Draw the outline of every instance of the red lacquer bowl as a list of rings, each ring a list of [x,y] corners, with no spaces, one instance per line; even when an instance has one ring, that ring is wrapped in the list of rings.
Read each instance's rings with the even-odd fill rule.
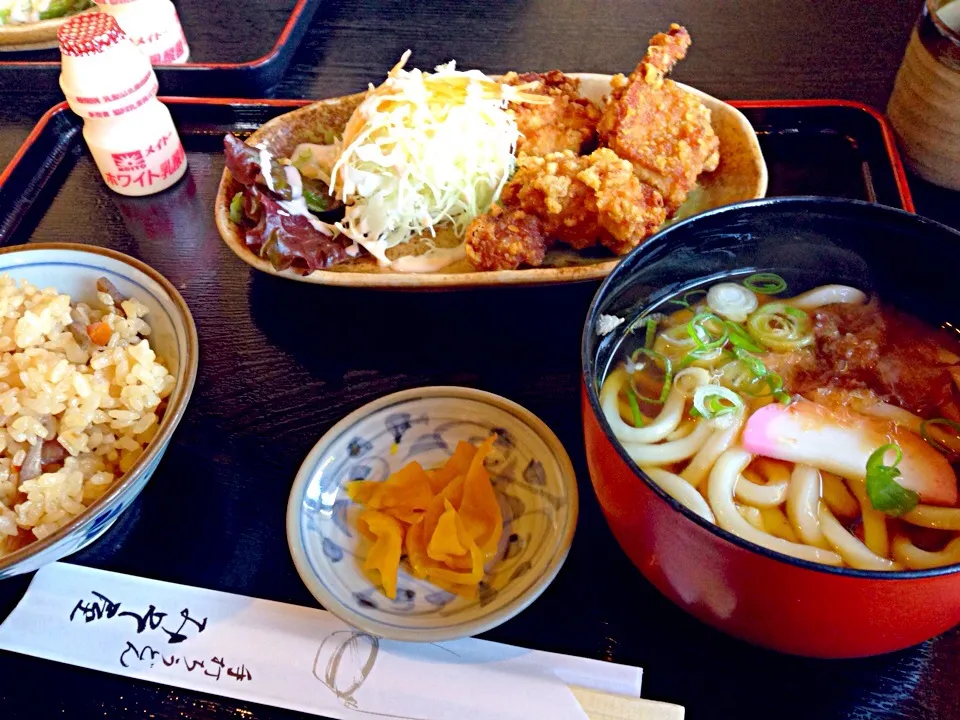
[[[706,623],[744,640],[783,652],[821,658],[847,658],[885,653],[920,643],[960,623],[960,564],[931,570],[887,573],[827,567],[777,554],[732,535],[682,507],[641,472],[618,443],[599,409],[598,384],[616,360],[614,351],[627,323],[602,338],[595,330],[601,314],[630,318],[674,295],[678,289],[739,269],[800,272],[817,283],[840,282],[867,289],[938,326],[947,319],[956,326],[960,309],[949,272],[960,265],[960,232],[901,211],[861,202],[810,198],[777,198],[721,208],[670,227],[626,258],[601,286],[590,308],[583,337],[583,416],[588,467],[599,502],[616,539],[641,573],[672,601]]]

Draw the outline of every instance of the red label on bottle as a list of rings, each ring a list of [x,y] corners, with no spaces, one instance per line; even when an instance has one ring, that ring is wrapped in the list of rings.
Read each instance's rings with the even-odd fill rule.
[[[179,39],[170,47],[162,51],[150,55],[151,64],[157,65],[170,64],[174,63],[185,55],[186,49],[185,39],[181,31]]]
[[[127,188],[135,186],[142,188],[150,187],[159,182],[166,180],[180,169],[186,160],[185,150],[173,132],[169,132],[143,148],[127,152],[111,153],[117,171],[104,174],[107,184],[120,188]]]
[[[144,169],[146,165],[144,157],[140,150],[111,154],[116,167],[119,172],[129,172]]]
[[[89,97],[79,96],[75,98],[76,102],[82,104],[99,104],[115,102],[124,98],[136,92],[144,87],[150,80],[153,74],[151,70],[140,80],[132,86],[119,92],[110,95],[98,97]]]

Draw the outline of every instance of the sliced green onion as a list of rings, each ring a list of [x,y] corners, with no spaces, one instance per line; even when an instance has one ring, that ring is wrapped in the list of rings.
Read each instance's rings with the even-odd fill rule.
[[[763,348],[756,343],[742,326],[733,322],[727,321],[727,326],[730,344],[749,352],[762,352]]]
[[[712,419],[737,412],[744,407],[743,400],[735,392],[719,385],[703,385],[696,388],[693,397],[693,406],[705,419]]]
[[[727,342],[729,335],[729,331],[725,322],[717,315],[707,312],[697,313],[687,324],[687,331],[699,350],[709,350],[723,347]],[[715,336],[711,331],[707,323],[713,323],[720,327]]]
[[[630,382],[631,388],[636,395],[637,399],[647,403],[656,404],[661,404],[665,403],[671,389],[673,380],[673,374],[672,363],[670,359],[662,354],[647,348],[639,348],[633,354],[630,359],[632,365],[637,366],[639,356],[643,355],[648,357],[655,361],[659,361],[663,364],[664,378],[662,389],[659,398],[649,398],[637,393],[633,383],[632,372]]]
[[[743,348],[734,347],[734,356],[745,364],[749,369],[755,378],[761,378],[768,374],[768,370],[762,361]]]
[[[781,293],[787,289],[787,284],[782,277],[774,273],[756,273],[743,280],[744,287],[756,293],[770,295]]]
[[[956,455],[959,451],[946,445],[939,441],[931,435],[928,428],[941,425],[948,427],[958,436],[960,436],[960,423],[944,418],[933,418],[922,422],[920,426],[920,433],[923,439],[939,451],[951,455]]]
[[[680,325],[676,325],[665,330],[660,333],[660,337],[668,344],[681,348],[696,347],[696,342],[688,335],[686,323]]]
[[[756,294],[743,286],[735,283],[725,282],[712,286],[709,290],[706,297],[706,305],[710,310],[728,320],[736,322],[744,322],[749,315],[757,309],[759,303]]]
[[[649,335],[650,332],[649,327],[652,322],[656,329],[664,316],[659,313],[654,313],[639,316],[630,323],[627,327],[626,332],[632,334],[636,334],[640,328]]]
[[[690,366],[697,361],[708,361],[713,360],[720,356],[723,351],[719,348],[695,348],[684,355],[680,364],[680,369],[684,369]]]
[[[776,373],[770,372],[758,378],[748,386],[743,388],[743,392],[755,398],[762,398],[772,396],[776,398],[782,394],[783,382],[782,377]],[[769,389],[765,392],[759,392],[764,384]]]
[[[786,404],[792,400],[791,396],[783,390],[784,383],[782,378],[779,374],[769,371],[761,360],[740,347],[734,347],[732,355],[736,359],[732,362],[727,364],[722,370],[723,375],[731,386],[737,390],[754,398],[773,397],[778,401]],[[742,368],[747,373],[737,372]],[[749,378],[743,376],[749,373]]]
[[[697,295],[706,295],[708,291],[701,289],[687,291],[680,299],[670,301],[671,303],[679,305],[685,308],[691,308],[691,298]]]
[[[895,480],[902,475],[898,467],[902,459],[902,450],[898,445],[890,443],[882,446],[872,453],[866,462],[866,490],[872,506],[877,510],[898,517],[913,509],[920,500],[917,493],[902,486]],[[892,466],[884,463],[886,454],[893,451],[896,456]]]
[[[720,380],[725,386],[730,387],[736,391],[740,391],[744,386],[748,386],[755,381],[755,377],[746,364],[736,359],[735,359],[723,365],[720,369]]]
[[[654,344],[658,322],[656,318],[650,317],[646,323],[646,327],[644,347],[648,349],[652,348]]]
[[[632,387],[629,384],[626,389],[628,403],[630,407],[632,415],[633,423],[635,427],[643,427],[645,423],[639,408],[638,399],[636,394]]]
[[[244,198],[244,192],[237,192],[233,197],[230,203],[229,210],[229,217],[231,221],[236,224],[242,224],[244,216],[243,210]]]
[[[763,306],[750,316],[747,321],[747,329],[752,338],[765,347],[778,352],[788,352],[810,345],[814,340],[811,321],[808,315],[801,310],[779,303],[771,303]]]

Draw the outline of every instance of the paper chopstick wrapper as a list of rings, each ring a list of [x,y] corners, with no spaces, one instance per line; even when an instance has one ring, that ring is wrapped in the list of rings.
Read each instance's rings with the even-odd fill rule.
[[[596,703],[598,693],[640,698],[640,668],[525,649],[473,639],[431,644],[401,643],[380,639],[354,629],[324,611],[133,577],[56,562],[39,571],[19,605],[0,627],[0,649],[182,688],[337,718],[385,717],[407,720],[515,719],[542,718],[579,720],[588,717],[568,685],[587,689]]]
[[[684,720],[686,710],[679,705],[624,696],[601,692],[580,687],[572,687],[571,690],[590,720]]]

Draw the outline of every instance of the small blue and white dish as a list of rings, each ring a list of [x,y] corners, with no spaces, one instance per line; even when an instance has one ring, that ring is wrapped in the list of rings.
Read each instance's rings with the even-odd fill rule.
[[[137,497],[155,471],[186,408],[193,389],[198,367],[199,350],[196,328],[186,303],[171,283],[155,270],[134,258],[118,252],[93,246],[64,243],[38,243],[0,249],[0,272],[42,288],[52,287],[76,301],[95,303],[97,278],[106,277],[126,296],[134,296],[150,310],[146,318],[151,327],[150,345],[176,379],[157,433],[133,467],[85,510],[55,532],[0,558],[0,579],[32,571],[82,549],[104,534]]]
[[[577,486],[572,464],[561,443],[548,427],[529,411],[500,396],[465,387],[430,387],[399,392],[370,403],[346,417],[321,438],[305,460],[295,480],[288,505],[287,534],[291,553],[301,578],[323,607],[349,624],[377,636],[402,641],[436,642],[472,636],[487,631],[519,613],[539,596],[557,574],[569,551],[578,515]],[[396,600],[389,600],[360,569],[371,543],[357,532],[355,520],[361,509],[347,496],[346,485],[356,479],[383,480],[414,459],[427,469],[443,465],[460,440],[478,444],[494,433],[499,437],[486,464],[503,512],[504,528],[499,556],[489,564],[475,600],[455,596],[411,575],[402,561]]]

